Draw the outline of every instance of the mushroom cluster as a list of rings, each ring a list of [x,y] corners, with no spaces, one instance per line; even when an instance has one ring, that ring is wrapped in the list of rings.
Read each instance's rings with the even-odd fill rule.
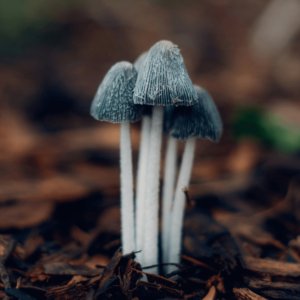
[[[140,251],[137,255],[137,260],[144,266],[149,265],[153,266],[152,273],[158,273],[159,235],[159,175],[160,171],[163,128],[167,128],[169,135],[165,161],[162,208],[162,242],[163,262],[179,262],[179,256],[181,249],[181,244],[185,197],[183,188],[188,188],[192,168],[195,145],[195,138],[218,140],[222,130],[221,122],[217,109],[208,93],[203,89],[192,84],[185,67],[183,59],[177,46],[168,41],[159,41],[147,52],[142,54],[133,65],[128,62],[120,62],[111,67],[101,83],[94,98],[91,108],[91,115],[97,120],[115,123],[121,123],[120,132],[121,231],[122,252],[125,254],[134,251]],[[142,117],[142,123],[138,164],[135,204],[134,199],[132,155],[130,133],[130,122],[138,121]],[[186,141],[177,183],[175,189],[177,152],[177,139]],[[163,127],[164,115],[168,124]],[[172,267],[168,267],[168,271],[173,271]]]

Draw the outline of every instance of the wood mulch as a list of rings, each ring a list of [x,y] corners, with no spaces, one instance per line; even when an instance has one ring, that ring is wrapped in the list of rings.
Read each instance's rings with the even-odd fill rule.
[[[196,161],[190,188],[186,193],[188,199],[185,218],[182,261],[177,270],[169,274],[163,274],[163,265],[160,265],[161,276],[150,274],[147,266],[142,266],[136,261],[134,252],[122,257],[120,249],[119,173],[118,158],[118,126],[108,125],[89,127],[83,129],[65,130],[46,135],[17,115],[18,121],[23,126],[11,126],[8,132],[3,131],[2,136],[6,137],[1,158],[0,219],[0,296],[5,299],[229,299],[299,299],[300,295],[300,212],[300,159],[296,157],[284,157],[249,142],[234,143],[226,134],[218,146],[203,142],[198,144]],[[138,126],[132,126],[133,136],[134,161],[136,162],[138,145]],[[15,151],[13,140],[22,134]],[[5,115],[15,116],[12,110],[6,108]],[[246,165],[241,157],[249,157]],[[106,131],[112,138],[105,138]],[[102,135],[102,143],[96,139]]]

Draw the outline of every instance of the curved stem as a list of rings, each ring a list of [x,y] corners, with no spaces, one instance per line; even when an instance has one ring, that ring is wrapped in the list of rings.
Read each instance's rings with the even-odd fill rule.
[[[150,141],[147,171],[147,185],[145,203],[145,216],[144,220],[145,224],[144,231],[144,240],[143,244],[144,260],[145,265],[153,265],[158,264],[158,242],[159,198],[159,180],[161,153],[163,118],[163,107],[159,106],[154,106],[152,116],[152,120],[150,137]],[[151,270],[152,273],[157,273],[157,267]]]
[[[137,181],[136,212],[136,222],[135,226],[136,230],[136,251],[141,250],[143,246],[144,228],[144,213],[145,215],[144,206],[146,194],[147,178],[147,171],[148,155],[150,136],[151,122],[151,118],[148,116],[144,116],[142,120],[141,132],[140,143],[140,147],[138,163]],[[136,254],[137,260],[140,264],[144,265],[143,258],[143,251]]]
[[[192,169],[194,157],[195,142],[195,138],[189,138],[186,142],[184,150],[176,188],[174,201],[173,205],[172,216],[171,231],[169,249],[169,262],[175,263],[179,263],[180,259],[179,255],[181,252],[182,241],[183,221],[184,216],[185,196],[183,189],[188,188]],[[168,272],[174,271],[175,267],[173,266],[168,266]]]
[[[130,127],[130,122],[125,122],[120,125],[120,165],[121,173],[120,177],[121,189],[121,227],[122,253],[124,254],[129,253],[135,250],[134,235],[134,217],[133,194],[133,181],[132,158],[131,140]]]
[[[168,259],[169,251],[168,247],[169,243],[169,239],[170,233],[172,204],[174,195],[175,182],[176,174],[177,148],[178,140],[169,135],[167,146],[165,159],[164,174],[163,188],[162,209],[162,240],[163,262],[165,263],[169,262]]]

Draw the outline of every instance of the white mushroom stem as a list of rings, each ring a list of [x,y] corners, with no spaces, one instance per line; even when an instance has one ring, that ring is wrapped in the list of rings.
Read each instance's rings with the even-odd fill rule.
[[[151,124],[151,120],[150,116],[143,116],[142,120],[139,155],[138,162],[137,180],[136,213],[136,251],[142,250],[143,245],[144,229],[145,220],[144,219],[145,211],[144,207],[146,195],[147,179],[147,168],[149,148],[150,134]],[[143,251],[136,253],[137,261],[143,265],[144,264],[143,257]]]
[[[121,175],[120,179],[121,185],[121,227],[122,253],[124,254],[129,253],[135,250],[134,233],[134,216],[133,193],[133,180],[132,157],[131,141],[130,126],[130,122],[120,123],[120,163]]]
[[[161,150],[162,138],[163,116],[163,106],[154,106],[152,114],[152,119],[149,150],[147,172],[147,185],[145,203],[145,213],[144,220],[145,224],[144,233],[144,240],[143,244],[144,260],[144,265],[151,265],[158,264],[158,242],[159,198],[159,180],[160,170]],[[158,270],[157,267],[149,270],[152,272],[157,274]]]
[[[164,263],[168,262],[169,248],[168,250],[171,225],[171,217],[172,205],[174,194],[176,171],[177,152],[177,148],[178,140],[169,135],[167,146],[165,159],[164,174],[163,188],[162,207],[162,241],[163,261]]]
[[[177,183],[173,205],[172,214],[171,229],[169,249],[169,262],[179,263],[182,243],[182,235],[184,214],[185,202],[185,198],[184,189],[188,188],[192,169],[194,157],[195,142],[195,138],[189,138],[186,142],[184,150],[180,169]],[[173,266],[168,266],[168,272],[174,271],[175,267]]]

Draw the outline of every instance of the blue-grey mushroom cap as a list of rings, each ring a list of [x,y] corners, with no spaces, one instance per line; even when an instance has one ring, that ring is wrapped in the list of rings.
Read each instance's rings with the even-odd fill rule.
[[[177,46],[168,41],[160,41],[153,46],[149,51],[139,70],[137,82],[134,91],[134,104],[158,105],[169,106],[169,105],[182,106],[191,106],[196,102],[197,96],[195,90],[186,70],[183,59]]]
[[[141,108],[133,103],[133,92],[137,77],[137,72],[132,64],[125,61],[114,64],[110,69],[99,86],[91,106],[90,113],[96,119],[102,121],[107,121],[113,123],[134,122],[139,120],[141,116]]]
[[[137,71],[138,73],[142,64],[145,60],[148,53],[149,52],[143,52],[142,54],[138,56],[138,57],[134,62],[133,64],[135,68]]]
[[[206,90],[196,85],[194,86],[198,96],[197,101],[193,106],[187,107],[177,107],[173,110],[170,123],[170,132],[172,136],[176,138],[181,140],[185,140],[191,137],[197,137],[205,139],[209,139],[215,142],[218,140],[222,132],[222,124],[218,110],[215,105],[211,97]]]

